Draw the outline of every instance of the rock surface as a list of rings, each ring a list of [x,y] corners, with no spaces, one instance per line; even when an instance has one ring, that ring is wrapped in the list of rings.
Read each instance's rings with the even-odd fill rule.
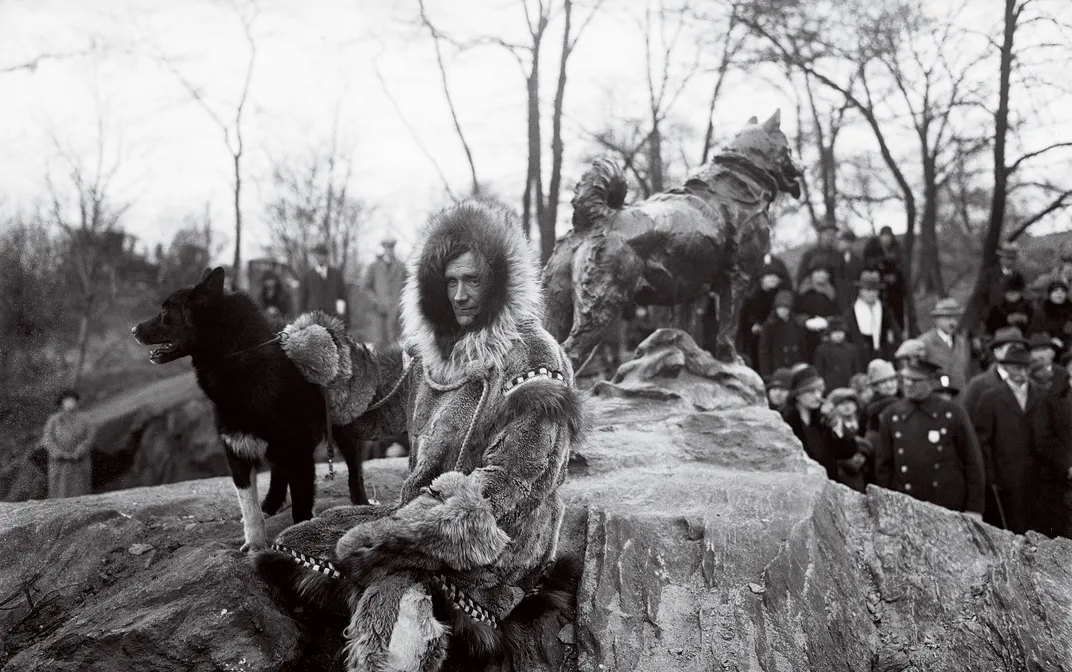
[[[901,670],[1072,670],[1072,541],[1010,534],[899,494],[872,488],[865,496],[826,480],[822,469],[807,458],[787,427],[755,399],[761,388],[751,371],[713,363],[687,339],[656,332],[638,362],[592,391],[593,432],[571,461],[571,475],[561,492],[569,504],[560,547],[585,557],[576,621],[551,642],[569,663],[560,669],[690,671]],[[211,479],[57,502],[0,506],[0,662],[5,670],[337,670],[340,622],[292,611],[250,573],[246,559],[235,550],[242,540],[238,511],[228,479]],[[393,498],[405,473],[405,459],[369,462],[366,479],[379,499]],[[319,507],[345,502],[345,478],[320,484]],[[269,535],[289,524],[289,510],[270,519]]]

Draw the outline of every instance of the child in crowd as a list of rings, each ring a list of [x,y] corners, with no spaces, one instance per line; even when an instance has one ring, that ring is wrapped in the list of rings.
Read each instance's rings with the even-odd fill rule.
[[[867,482],[868,453],[865,447],[866,441],[857,438],[859,431],[859,415],[858,398],[852,388],[843,387],[832,390],[827,398],[827,405],[831,426],[840,425],[857,440],[857,451],[851,458],[838,460],[837,471],[838,481],[858,491],[863,491]]]
[[[859,372],[857,365],[857,350],[854,345],[846,341],[846,329],[844,319],[839,316],[833,316],[827,319],[827,341],[817,347],[815,355],[815,365],[820,375],[828,386],[832,388],[847,388],[853,375]]]

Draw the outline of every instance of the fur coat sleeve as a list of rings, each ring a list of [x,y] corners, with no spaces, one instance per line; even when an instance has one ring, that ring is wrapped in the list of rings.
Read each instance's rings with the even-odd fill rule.
[[[335,552],[347,574],[369,580],[381,573],[393,573],[405,569],[466,571],[493,564],[521,567],[537,565],[546,558],[528,557],[536,545],[528,537],[540,528],[530,521],[544,517],[559,504],[554,491],[564,478],[570,445],[581,430],[582,421],[578,399],[572,387],[561,381],[547,379],[527,382],[508,395],[495,414],[495,426],[484,448],[481,463],[468,474],[452,470],[438,476],[415,497],[392,514],[373,523],[355,527],[340,539]]]

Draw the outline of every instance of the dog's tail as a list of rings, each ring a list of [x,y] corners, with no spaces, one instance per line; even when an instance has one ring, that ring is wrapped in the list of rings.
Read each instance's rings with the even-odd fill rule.
[[[595,223],[613,214],[622,208],[627,194],[627,185],[623,172],[616,163],[605,157],[599,157],[594,160],[588,170],[583,174],[574,190],[574,196],[571,202],[574,210],[572,223],[575,230],[582,231],[592,227]]]

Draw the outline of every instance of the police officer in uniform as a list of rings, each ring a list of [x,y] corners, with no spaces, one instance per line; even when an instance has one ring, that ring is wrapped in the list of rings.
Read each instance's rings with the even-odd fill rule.
[[[942,398],[934,392],[941,368],[927,359],[906,363],[900,374],[905,398],[890,405],[880,414],[876,456],[875,479],[877,485],[981,519],[985,500],[985,475],[983,458],[977,438],[966,412],[954,402]]]

